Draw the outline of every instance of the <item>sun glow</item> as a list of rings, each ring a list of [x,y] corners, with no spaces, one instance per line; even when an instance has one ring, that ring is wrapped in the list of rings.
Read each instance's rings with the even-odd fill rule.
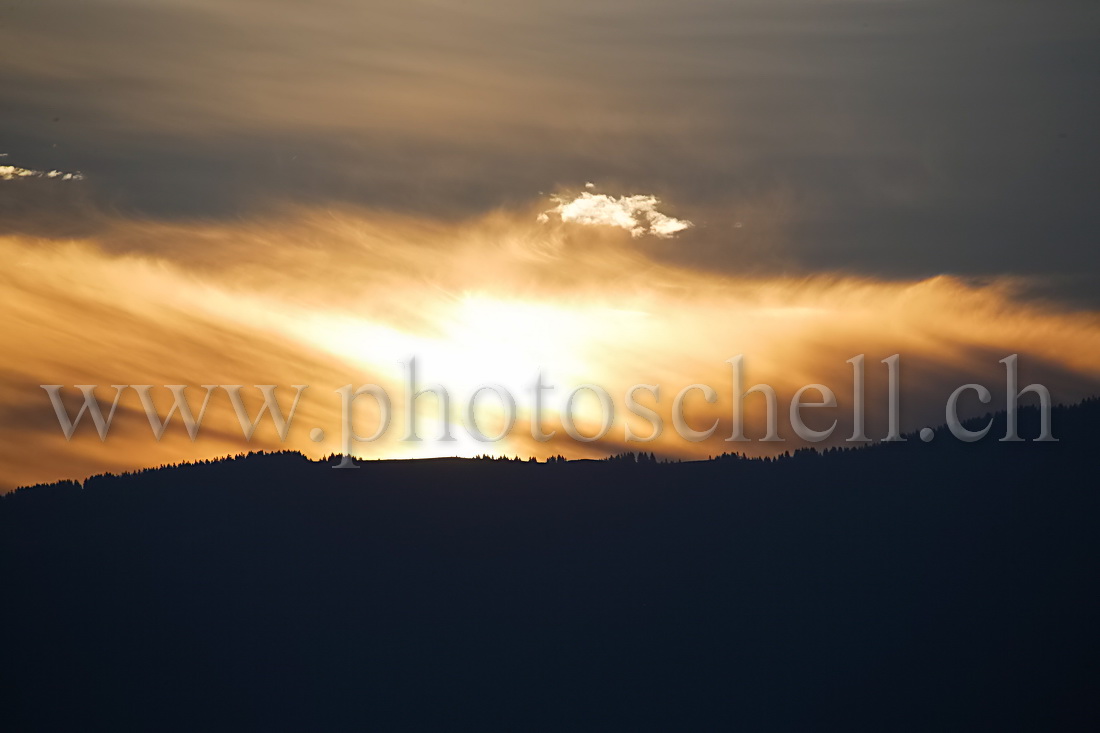
[[[331,425],[340,415],[334,391],[344,385],[380,384],[394,398],[393,423],[384,439],[351,447],[359,457],[471,456],[481,454],[598,456],[630,448],[689,458],[729,451],[729,358],[745,354],[747,384],[767,380],[785,401],[804,383],[827,383],[843,403],[851,378],[847,358],[866,353],[868,365],[896,353],[903,354],[908,428],[942,422],[942,397],[963,381],[999,381],[999,358],[1018,351],[1025,369],[1034,364],[1061,401],[1090,394],[1100,373],[1100,325],[1095,316],[1019,301],[1010,281],[974,286],[945,276],[914,282],[884,282],[841,276],[806,278],[735,277],[660,264],[625,231],[537,223],[525,210],[453,225],[352,211],[293,213],[282,225],[251,223],[215,228],[123,223],[103,239],[61,243],[16,236],[0,240],[5,259],[21,265],[0,274],[5,302],[12,303],[1,364],[17,386],[0,395],[7,416],[0,448],[15,483],[208,456],[249,449],[295,447],[316,458],[342,449],[332,428],[318,441],[310,428]],[[231,411],[213,409],[194,445],[175,424],[160,442],[152,442],[144,418],[124,403],[112,440],[104,444],[84,425],[69,444],[39,394],[41,384],[310,384],[286,444],[262,427],[250,444],[243,441]],[[637,384],[660,386],[659,395],[643,399],[667,421],[675,394],[694,384],[709,384],[723,396],[715,405],[690,396],[692,426],[722,422],[713,442],[689,443],[668,432],[652,444],[625,443],[625,426],[644,436],[649,428],[623,410],[625,394]],[[583,383],[605,388],[616,406],[613,427],[601,441],[583,445],[563,435],[561,417],[568,393]],[[480,443],[466,429],[468,399],[483,385],[498,385],[515,397],[518,421],[502,442]],[[417,390],[442,384],[451,399],[446,415],[431,394],[414,401],[419,442],[403,442],[406,365],[415,358]],[[598,399],[584,392],[574,402],[575,427],[586,436],[597,433],[604,415]],[[492,436],[505,423],[501,400],[482,392],[473,412],[481,432]],[[532,438],[532,393],[539,375],[550,390],[541,415],[554,438],[543,443]],[[131,236],[164,243],[162,256],[108,254],[106,239],[119,243]],[[39,455],[18,449],[27,420],[38,426]],[[378,421],[379,409],[365,400],[359,409],[363,435]],[[756,452],[788,449],[791,444],[739,444]],[[883,375],[869,368],[868,391],[881,390]],[[745,420],[752,426],[763,406],[750,401]],[[455,440],[438,441],[445,428]]]

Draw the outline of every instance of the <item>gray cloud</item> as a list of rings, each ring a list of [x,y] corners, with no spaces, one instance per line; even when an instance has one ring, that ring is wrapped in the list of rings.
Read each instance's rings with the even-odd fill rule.
[[[81,200],[124,216],[234,217],[292,200],[303,203],[349,203],[453,218],[538,200],[539,192],[594,178],[607,190],[650,190],[698,225],[658,257],[713,270],[852,271],[886,277],[1007,273],[1037,278],[1049,293],[1100,306],[1097,194],[1100,190],[1099,7],[1084,0],[1020,3],[991,2],[741,1],[723,3],[605,0],[475,4],[325,0],[308,8],[285,0],[226,4],[195,0],[149,4],[125,0],[98,7],[62,0],[7,8],[0,34],[7,60],[0,74],[0,144],[30,170],[83,170]],[[58,228],[26,194],[5,192],[3,231]],[[83,203],[62,212],[92,227],[97,220]]]

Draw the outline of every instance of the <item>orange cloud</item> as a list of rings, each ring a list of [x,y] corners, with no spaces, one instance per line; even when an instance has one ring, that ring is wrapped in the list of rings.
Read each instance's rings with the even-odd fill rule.
[[[839,422],[833,443],[849,435],[853,355],[867,355],[868,434],[885,436],[886,356],[902,354],[903,428],[943,423],[944,402],[955,386],[982,381],[1003,401],[1003,369],[997,359],[1019,352],[1022,379],[1047,383],[1057,400],[1072,401],[1095,391],[1100,371],[1100,316],[1024,300],[1010,279],[976,284],[945,276],[920,281],[888,282],[835,274],[803,278],[722,276],[656,261],[623,230],[538,224],[530,211],[500,212],[458,223],[382,215],[365,210],[289,210],[282,219],[216,225],[121,221],[94,238],[61,242],[21,236],[0,237],[0,254],[13,265],[0,274],[0,297],[7,306],[0,365],[5,377],[0,396],[0,449],[7,486],[262,448],[289,447],[318,458],[341,449],[339,387],[378,383],[394,398],[393,421],[383,440],[353,446],[363,457],[505,454],[596,456],[628,448],[688,459],[736,449],[759,453],[799,447],[786,426],[786,406],[798,387],[823,383],[835,392],[840,405],[806,421]],[[125,391],[109,438],[102,442],[87,422],[66,442],[41,384],[67,384],[70,415],[79,407],[72,384],[96,384],[105,406],[115,392],[108,385],[186,385],[197,409],[204,384],[281,385],[280,396],[290,398],[295,384],[309,385],[284,444],[268,419],[248,443],[224,391],[215,391],[198,439],[192,443],[177,418],[156,442],[135,391]],[[767,381],[780,396],[783,443],[728,443],[732,398],[729,357],[745,355],[747,385]],[[612,427],[601,441],[581,444],[564,434],[561,411],[571,389],[590,382],[605,388],[616,406]],[[506,388],[517,398],[516,424],[506,440],[485,445],[468,435],[466,403],[487,382]],[[439,382],[451,393],[450,411],[443,417],[431,395],[415,402],[422,442],[405,443],[405,366],[415,356],[421,385]],[[636,384],[660,385],[659,396],[635,395],[665,420],[665,433],[653,443],[627,442],[625,429],[648,436],[648,422],[626,411],[625,394]],[[676,394],[693,383],[713,386],[719,398],[708,404],[697,390],[684,397],[689,425],[700,431],[719,420],[714,437],[695,444],[672,430],[671,405]],[[546,443],[532,438],[532,387],[539,372],[557,388],[547,396],[543,427],[558,433]],[[603,418],[598,400],[586,392],[574,400],[577,431],[595,435]],[[500,402],[483,394],[474,413],[481,432],[492,433],[506,422]],[[751,438],[764,435],[762,398],[746,400],[746,431]],[[363,398],[355,406],[359,434],[371,433],[380,413],[376,404]],[[250,416],[263,404],[257,389],[242,391]],[[160,254],[118,254],[135,241]],[[168,390],[153,389],[159,407],[168,410]],[[434,441],[447,424],[457,441]],[[972,404],[969,412],[996,408]]]

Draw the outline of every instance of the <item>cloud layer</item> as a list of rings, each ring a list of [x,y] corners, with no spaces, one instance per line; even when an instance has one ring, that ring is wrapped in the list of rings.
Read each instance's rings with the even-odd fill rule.
[[[1100,18],[1095,0],[869,2],[865,0],[486,0],[476,3],[365,0],[111,1],[56,0],[13,7],[0,24],[3,164],[0,180],[0,271],[6,325],[0,332],[0,464],[20,483],[244,449],[232,423],[213,423],[209,443],[167,438],[153,446],[139,415],[116,447],[82,433],[69,445],[58,436],[38,383],[312,383],[326,392],[350,381],[395,384],[398,359],[421,353],[434,381],[512,380],[543,364],[563,382],[723,383],[723,361],[738,352],[785,396],[805,382],[848,383],[846,358],[904,353],[909,428],[942,422],[943,390],[966,380],[997,383],[1000,357],[1014,352],[1065,401],[1096,390],[1100,296],[1100,210],[1094,202],[1100,186]],[[528,444],[518,438],[501,451],[600,455],[610,448]],[[586,188],[548,204],[534,197],[593,179],[613,195]],[[652,446],[671,455],[705,455],[729,448],[718,444]],[[338,447],[294,433],[291,445],[318,455]],[[304,430],[328,419],[320,403],[307,403]],[[364,455],[404,455],[409,446],[364,445]],[[702,406],[699,419],[725,414],[725,405]],[[662,246],[675,235],[691,246]]]
[[[5,486],[279,446],[269,420],[247,444],[224,394],[216,395],[198,441],[192,445],[177,420],[157,443],[133,393],[122,399],[117,426],[104,444],[87,423],[66,443],[40,384],[99,384],[104,401],[112,396],[111,384],[245,384],[310,385],[286,445],[317,458],[339,450],[337,387],[374,382],[386,388],[398,407],[404,399],[402,362],[417,356],[420,384],[444,383],[453,398],[447,420],[459,442],[435,442],[442,424],[432,397],[417,403],[423,443],[402,443],[403,417],[399,409],[386,439],[355,447],[363,457],[502,454],[598,457],[626,448],[685,458],[704,457],[735,448],[759,453],[794,449],[799,442],[729,444],[730,357],[744,353],[748,384],[765,381],[780,393],[782,417],[795,390],[807,383],[830,385],[841,405],[851,405],[851,371],[846,359],[867,354],[868,434],[885,435],[883,358],[902,353],[903,427],[907,430],[943,423],[946,395],[967,381],[987,384],[997,404],[964,403],[963,412],[979,414],[1003,401],[1003,356],[1020,353],[1022,384],[1039,381],[1067,403],[1094,392],[1100,378],[1100,322],[1095,315],[1025,301],[1011,279],[975,284],[948,277],[895,282],[845,276],[732,276],[669,266],[615,228],[541,226],[528,207],[457,222],[354,209],[305,208],[262,219],[180,224],[118,220],[102,235],[64,241],[21,236],[0,237],[0,256],[21,266],[0,271],[0,298],[8,307],[0,344],[0,458]],[[561,432],[544,444],[530,438],[531,388],[539,371],[557,388],[546,397],[545,429],[554,428],[567,391],[585,382],[604,385],[619,407],[606,440],[581,445]],[[623,393],[634,384],[661,385],[659,402],[638,395],[670,424],[670,405],[678,390],[695,383],[710,384],[722,397],[712,406],[695,393],[686,406],[694,430],[720,421],[713,440],[688,444],[670,431],[653,443],[624,445],[624,426],[647,436],[648,424],[623,412]],[[464,437],[464,404],[480,384],[506,386],[520,403],[519,421],[507,441],[486,445]],[[593,435],[601,420],[595,404],[577,402],[577,429]],[[502,419],[497,404],[488,398],[477,410],[482,430],[491,434]],[[746,423],[750,437],[762,437],[762,402],[748,401]],[[838,420],[837,441],[850,434],[851,415],[845,407],[819,416]],[[357,423],[362,435],[370,434],[378,414],[367,400]],[[160,242],[164,255],[135,254],[132,242]],[[325,429],[324,441],[309,439],[313,427]]]
[[[993,0],[898,2],[790,0],[546,0],[462,3],[319,0],[307,9],[290,0],[114,2],[94,6],[74,0],[23,4],[5,16],[0,35],[7,62],[0,71],[4,102],[0,140],[29,169],[85,172],[84,188],[108,209],[143,218],[239,218],[282,209],[288,201],[320,207],[350,205],[457,220],[521,204],[535,193],[594,178],[609,191],[652,193],[675,205],[675,217],[707,224],[691,231],[692,247],[665,247],[665,261],[728,273],[841,271],[870,276],[921,278],[938,274],[1035,276],[1050,294],[1100,305],[1100,211],[1094,201],[1100,182],[1099,16],[1092,0],[1008,3]],[[31,227],[5,205],[0,231],[28,231]]]

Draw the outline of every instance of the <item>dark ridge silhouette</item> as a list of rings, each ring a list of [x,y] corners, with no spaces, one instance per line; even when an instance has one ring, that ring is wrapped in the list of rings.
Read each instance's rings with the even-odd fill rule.
[[[1005,415],[995,415],[988,439],[964,444],[938,429],[936,438],[763,459],[727,455],[701,462],[664,462],[649,453],[599,461],[465,460],[363,461],[359,470],[335,470],[291,452],[262,454],[21,489],[0,499],[0,569],[3,573],[2,728],[11,731],[62,730],[640,730],[1096,730],[1100,720],[1100,506],[1095,459],[1100,430],[1100,400],[1053,410],[1055,442],[1002,443]],[[1022,409],[1021,436],[1038,434],[1038,411]]]

